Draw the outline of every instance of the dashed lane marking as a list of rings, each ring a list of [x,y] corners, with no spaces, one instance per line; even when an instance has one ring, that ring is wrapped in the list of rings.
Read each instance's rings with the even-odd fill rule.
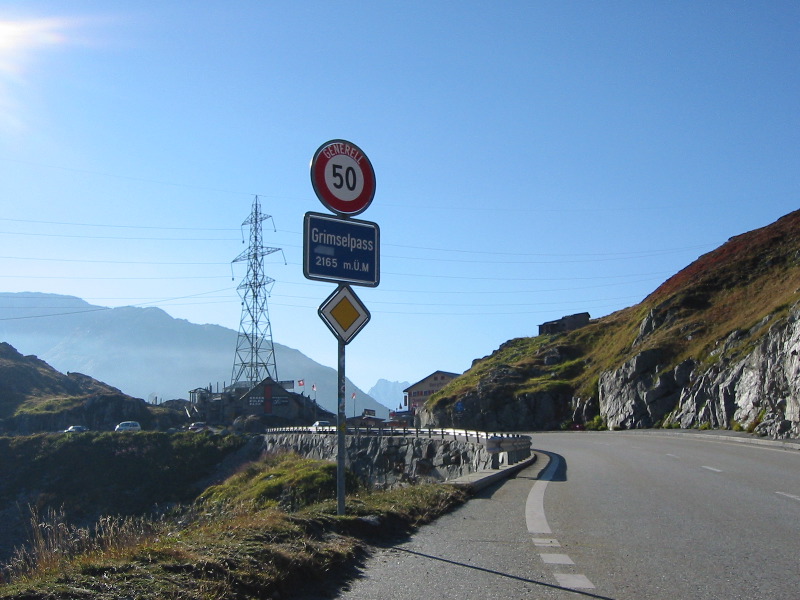
[[[542,559],[545,564],[570,565],[575,565],[574,561],[566,554],[557,554],[541,553],[540,555]]]
[[[776,491],[775,493],[782,496],[798,501],[800,501],[800,496],[795,495],[779,491]]]
[[[555,578],[560,586],[573,589],[595,589],[594,585],[584,574],[573,574],[555,573]]]
[[[723,472],[722,470],[709,466],[702,466],[702,468],[713,472],[719,473]]]
[[[552,479],[561,461],[557,456],[549,455],[551,461],[531,488],[526,501],[525,513],[527,529],[532,534],[553,534],[545,516],[544,507],[544,496],[547,485]],[[586,589],[595,589],[595,585],[583,574],[553,573],[560,587],[577,590]],[[575,565],[574,561],[566,554],[539,553],[544,564],[561,565]],[[532,541],[536,547],[562,547],[557,539],[549,537],[533,537]]]

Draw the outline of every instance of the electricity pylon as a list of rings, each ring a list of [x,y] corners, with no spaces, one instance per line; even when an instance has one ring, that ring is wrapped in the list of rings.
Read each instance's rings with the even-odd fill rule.
[[[247,274],[237,288],[242,301],[242,310],[231,382],[233,387],[237,384],[247,384],[248,388],[254,387],[268,376],[277,382],[277,370],[271,326],[268,311],[267,300],[275,280],[264,273],[264,257],[282,250],[278,248],[262,246],[262,222],[273,217],[262,213],[258,196],[255,196],[249,217],[242,223],[242,227],[249,226],[249,247],[231,262],[247,262]]]

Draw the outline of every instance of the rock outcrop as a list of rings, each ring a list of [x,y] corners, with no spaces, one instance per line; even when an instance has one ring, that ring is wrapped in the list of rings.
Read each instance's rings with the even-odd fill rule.
[[[646,350],[637,354],[617,369],[602,374],[599,387],[599,410],[610,428],[645,428],[660,424],[675,424],[685,428],[707,425],[716,428],[738,427],[774,438],[800,437],[800,304],[796,304],[787,315],[769,326],[769,317],[748,331],[734,331],[718,343],[717,348],[705,363],[689,358],[673,368],[665,368],[662,360],[665,356],[658,350]],[[641,329],[648,333],[656,329],[652,326],[652,317],[648,315],[649,323]],[[767,326],[766,333],[757,333]]]
[[[493,390],[465,395],[456,408],[438,410],[424,407],[418,413],[420,427],[453,427],[490,432],[495,431],[543,430],[556,429],[569,417],[571,393],[549,392],[524,393],[514,397],[509,391]]]

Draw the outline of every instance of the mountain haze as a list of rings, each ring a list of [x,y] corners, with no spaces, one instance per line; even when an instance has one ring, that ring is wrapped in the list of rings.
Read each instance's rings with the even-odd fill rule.
[[[376,383],[367,393],[378,401],[393,410],[401,407],[403,402],[404,394],[404,390],[411,385],[409,382],[391,382],[385,379],[379,379]]]
[[[188,397],[188,390],[211,385],[215,389],[230,381],[238,332],[216,325],[200,325],[172,317],[159,308],[120,307],[110,308],[90,304],[76,297],[35,293],[0,293],[0,341],[8,342],[23,354],[34,354],[61,372],[80,372],[120,389],[127,394],[153,402]],[[325,409],[337,412],[337,370],[319,364],[292,348],[275,342],[275,353],[279,380],[305,380],[305,388],[296,387],[294,391],[313,395],[311,384],[317,384],[317,401]],[[348,417],[354,409],[359,415],[364,408],[375,410],[378,417],[387,418],[388,409],[347,380],[346,388]],[[352,392],[356,392],[355,409],[350,400]]]

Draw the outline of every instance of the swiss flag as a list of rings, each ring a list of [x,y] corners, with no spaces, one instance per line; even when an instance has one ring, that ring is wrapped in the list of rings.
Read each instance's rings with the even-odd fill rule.
[[[303,387],[304,385],[304,381],[303,379],[299,379],[297,383],[299,387]]]

